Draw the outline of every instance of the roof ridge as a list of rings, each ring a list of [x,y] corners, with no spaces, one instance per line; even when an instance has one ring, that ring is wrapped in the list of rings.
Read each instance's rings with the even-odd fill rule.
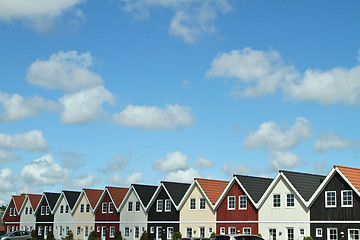
[[[161,183],[171,183],[184,184],[191,184],[189,183],[175,181],[161,181]]]
[[[252,178],[255,178],[260,179],[258,178],[271,180],[274,178],[266,177],[261,176],[261,177],[247,175],[241,174],[233,174],[233,176],[240,176]]]
[[[213,179],[203,178],[194,178],[194,180],[200,180],[215,181],[224,182],[228,182],[230,181],[222,180]]]
[[[351,169],[356,170],[360,170],[360,168],[357,168],[345,166],[338,165],[334,165],[334,168],[338,168],[338,167]]]
[[[309,173],[300,172],[294,171],[283,170],[279,170],[279,172],[284,172],[293,173],[305,175],[309,175],[322,177],[326,177],[326,175],[317,174]]]

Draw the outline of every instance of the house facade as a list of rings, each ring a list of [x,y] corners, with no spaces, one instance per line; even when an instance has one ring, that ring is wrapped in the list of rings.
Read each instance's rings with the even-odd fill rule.
[[[36,226],[36,220],[35,211],[42,197],[42,195],[38,194],[27,194],[22,207],[20,211],[20,229],[25,231],[29,231],[31,232]]]
[[[45,192],[44,193],[38,205],[36,211],[35,209],[36,223],[35,228],[37,232],[37,235],[39,238],[46,239],[48,235],[48,233],[53,231],[54,223],[54,215],[53,211],[57,201],[61,193],[57,193]]]
[[[25,198],[25,196],[19,196],[13,195],[10,201],[8,206],[5,211],[3,215],[4,227],[4,232],[6,233],[20,229],[20,210],[24,202]]]

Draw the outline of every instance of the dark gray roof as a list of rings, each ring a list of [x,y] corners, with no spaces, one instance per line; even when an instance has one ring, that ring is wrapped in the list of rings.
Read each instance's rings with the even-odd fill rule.
[[[327,176],[303,173],[293,172],[288,171],[280,170],[286,177],[296,189],[303,198],[307,202],[312,196],[322,182],[326,177]]]
[[[63,192],[68,203],[71,210],[72,210],[81,192],[75,191],[66,191],[64,190]]]
[[[44,194],[46,197],[49,204],[51,210],[53,210],[60,195],[60,193],[56,193],[44,192]]]
[[[271,183],[273,179],[269,178],[255,177],[251,176],[239,175],[234,175],[239,181],[254,201],[256,203],[260,200],[263,194],[264,194],[268,187]]]
[[[178,205],[187,191],[191,184],[185,183],[172,182],[168,182],[162,181],[162,183],[165,187],[170,196],[173,200],[176,206],[177,205]]]
[[[157,186],[147,185],[136,184],[132,184],[144,206],[146,207],[153,196],[157,188]]]

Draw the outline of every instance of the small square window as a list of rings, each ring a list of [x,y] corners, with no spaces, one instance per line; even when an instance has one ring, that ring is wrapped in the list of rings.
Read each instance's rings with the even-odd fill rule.
[[[243,230],[243,234],[251,234],[251,228],[249,227],[244,227]]]
[[[316,228],[316,237],[322,237],[322,228]]]
[[[225,227],[221,227],[220,230],[220,234],[225,234]]]

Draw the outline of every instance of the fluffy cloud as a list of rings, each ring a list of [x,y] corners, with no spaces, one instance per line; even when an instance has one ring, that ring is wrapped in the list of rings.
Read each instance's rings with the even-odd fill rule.
[[[19,20],[24,22],[30,24],[30,26],[39,31],[46,30],[50,28],[54,19],[64,15],[64,13],[69,12],[74,9],[73,8],[85,0],[53,0],[49,1],[45,0],[34,0],[30,1],[26,0],[2,0],[0,3],[0,21],[10,22]],[[76,10],[78,11],[74,11],[75,15],[76,16],[80,10]]]
[[[311,125],[309,121],[301,117],[297,117],[295,123],[292,127],[288,128],[284,126],[279,125],[274,122],[268,122],[262,123],[256,131],[250,133],[243,144],[244,148],[248,149],[252,149],[261,147],[265,149],[277,150],[281,150],[296,146],[300,143],[303,138],[309,138],[311,135]]]
[[[132,1],[126,0],[122,0],[123,4],[122,7],[125,11],[134,13],[139,17],[148,17],[150,14],[150,9],[156,7],[160,7],[172,10],[174,14],[170,22],[169,31],[170,34],[180,37],[187,43],[191,43],[195,41],[205,34],[210,34],[215,32],[214,22],[219,14],[226,14],[231,10],[231,6],[228,0],[217,0],[213,1],[201,0],[175,0],[171,1],[157,0],[146,0],[148,1],[138,0]]]
[[[224,174],[228,176],[232,176],[234,174],[251,174],[253,171],[253,169],[249,168],[244,165],[240,164],[235,166],[231,166],[229,163],[225,163],[222,168],[221,170]]]
[[[106,103],[112,104],[115,98],[111,92],[110,92],[102,86],[98,86],[96,87],[80,91],[73,94],[67,94],[59,100],[63,106],[63,110],[61,118],[62,123],[84,124],[92,120],[98,116],[102,111],[102,104]]]
[[[208,168],[212,167],[215,163],[216,162],[203,158],[199,158],[195,163],[196,166],[202,168]]]
[[[78,90],[97,86],[102,84],[103,82],[102,78],[97,74],[89,70],[93,65],[93,58],[90,53],[78,53],[75,51],[71,51],[65,52],[61,51],[53,55],[52,54],[48,60],[38,60],[31,64],[27,71],[27,75],[26,77],[29,82],[35,85],[49,89],[59,89],[70,92],[73,92]]]
[[[20,176],[24,181],[33,186],[52,186],[61,183],[67,183],[69,179],[69,171],[63,168],[58,164],[55,161],[51,153],[44,156],[31,162],[24,166],[20,174]]]
[[[73,187],[77,189],[87,188],[92,186],[98,183],[99,179],[98,177],[90,174],[81,174],[80,176],[75,179],[73,183]]]
[[[3,162],[13,162],[19,160],[13,153],[6,151],[0,149],[0,163]]]
[[[122,156],[118,155],[116,156],[114,156],[108,163],[106,168],[100,169],[99,170],[100,172],[105,173],[119,172],[124,170],[128,165],[130,160]]]
[[[188,156],[180,152],[176,151],[176,152],[167,153],[165,158],[156,160],[153,164],[154,168],[163,171],[171,171],[188,169],[189,168],[188,161]]]
[[[315,142],[313,146],[314,149],[318,151],[326,151],[331,149],[334,148],[341,150],[345,148],[351,147],[359,144],[346,139],[344,139],[337,135],[332,132],[328,132],[327,134],[323,136],[319,136],[319,137]]]
[[[270,157],[270,166],[271,170],[276,171],[282,169],[293,169],[301,160],[301,158],[297,155],[289,152],[279,151],[274,151]]]
[[[13,182],[16,180],[14,176],[12,176],[13,171],[11,169],[5,168],[0,171],[0,192],[5,191],[7,191],[14,190],[14,186]]]
[[[188,168],[190,169],[183,170],[179,170],[172,172],[169,173],[166,178],[167,181],[182,182],[186,182],[191,183],[195,177],[202,177],[198,172],[198,171],[192,168]]]
[[[135,172],[130,175],[131,176],[126,177],[120,174],[114,174],[109,180],[110,183],[119,186],[128,186],[132,184],[139,183],[143,182],[143,174],[140,172]]]
[[[28,117],[32,117],[37,115],[39,111],[45,111],[54,112],[59,111],[60,107],[58,103],[50,100],[45,100],[42,98],[37,96],[29,98],[25,98],[17,94],[12,94],[12,95],[0,92],[0,103],[3,107],[5,111],[1,113],[0,118],[0,122],[11,122]]]
[[[329,169],[331,169],[331,167],[327,161],[319,161],[321,162],[317,162],[313,164],[314,172],[318,174],[327,175],[329,173]]]
[[[126,184],[129,185],[135,183],[139,183],[143,182],[143,176],[141,172],[135,172],[131,174],[126,180]]]
[[[12,135],[8,134],[0,133],[0,147],[7,149],[24,149],[36,151],[44,151],[48,149],[48,145],[46,141],[43,137],[42,135],[42,131],[37,130],[33,130],[31,131]]]
[[[130,105],[125,108],[122,112],[113,116],[113,120],[117,123],[129,127],[133,127],[140,128],[148,130],[152,130],[165,128],[172,129],[179,129],[192,126],[194,118],[189,107],[183,106],[177,105],[179,104],[171,105],[167,104],[165,109],[162,109],[155,106],[140,106]]]

